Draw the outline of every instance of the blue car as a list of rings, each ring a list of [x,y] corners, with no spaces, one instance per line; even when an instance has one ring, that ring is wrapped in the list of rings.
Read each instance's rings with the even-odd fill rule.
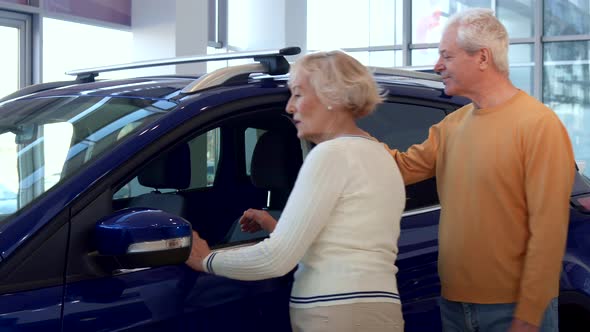
[[[0,100],[0,185],[18,189],[9,209],[0,210],[0,331],[290,331],[288,304],[293,273],[278,278],[259,281],[239,281],[193,271],[183,263],[189,255],[193,228],[217,250],[255,243],[269,235],[264,233],[244,234],[236,225],[241,212],[249,208],[264,208],[279,217],[305,155],[314,147],[309,142],[298,140],[294,126],[284,110],[290,94],[286,83],[289,64],[285,57],[298,53],[297,47],[282,50],[180,58],[75,71],[76,80],[30,86]],[[407,201],[399,244],[398,279],[407,331],[441,331],[438,301],[441,289],[437,271],[439,203],[434,178],[407,187]],[[429,127],[469,101],[463,98],[446,96],[438,75],[404,70],[372,68],[376,80],[387,92],[387,99],[372,116],[360,120],[360,126],[391,147],[403,150],[426,139]],[[584,176],[577,173],[571,199],[570,229],[561,282],[560,310],[562,330],[590,329],[590,184]],[[255,63],[231,67],[196,77],[176,76],[139,77],[122,80],[97,80],[95,76],[104,71],[150,66],[251,57]]]

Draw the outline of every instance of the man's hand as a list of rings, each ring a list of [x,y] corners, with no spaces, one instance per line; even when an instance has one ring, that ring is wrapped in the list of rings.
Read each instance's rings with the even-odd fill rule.
[[[253,233],[263,229],[270,233],[275,229],[277,222],[267,211],[263,210],[251,209],[247,209],[243,214],[239,221],[241,228],[243,232]]]
[[[517,318],[514,318],[510,327],[509,332],[537,332],[539,331],[539,327],[524,321]]]
[[[208,256],[211,251],[209,246],[207,242],[200,237],[197,232],[193,231],[192,236],[192,243],[191,252],[189,257],[185,262],[188,266],[197,271],[204,271],[203,264],[203,260]]]

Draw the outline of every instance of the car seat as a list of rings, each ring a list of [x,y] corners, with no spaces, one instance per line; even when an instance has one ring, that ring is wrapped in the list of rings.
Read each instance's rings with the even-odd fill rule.
[[[288,198],[297,176],[300,167],[302,163],[302,152],[300,142],[296,135],[291,131],[282,132],[278,131],[267,131],[259,137],[253,152],[251,164],[251,180],[254,186],[267,190],[268,194],[267,205],[262,208],[268,211],[274,218],[278,220]],[[246,233],[241,231],[238,218],[232,225],[223,242],[224,243],[233,243],[251,240],[268,236],[267,232],[263,230],[255,233]]]
[[[151,192],[137,196],[131,199],[129,207],[143,207],[159,209],[182,217],[185,215],[185,198],[177,192],[189,187],[191,179],[191,169],[190,150],[188,144],[185,143],[165,153],[149,163],[138,175],[138,182],[143,186],[155,189]],[[175,189],[175,192],[162,193],[159,189]]]

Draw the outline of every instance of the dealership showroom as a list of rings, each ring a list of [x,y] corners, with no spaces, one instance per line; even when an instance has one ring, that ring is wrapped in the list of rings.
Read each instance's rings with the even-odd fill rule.
[[[0,257],[0,331],[419,331],[590,331],[590,0],[0,0]],[[493,48],[459,49],[446,26],[452,15],[475,8],[490,9],[508,32],[507,71],[487,64]],[[317,52],[329,52],[312,61],[332,61],[337,55],[352,59],[342,70],[358,65],[366,79],[375,95],[369,116],[359,116],[352,98],[340,103],[344,84],[359,85],[363,78],[317,75],[311,68],[292,64]],[[379,174],[368,148],[365,162],[320,158],[345,140],[347,157],[362,143],[388,148],[384,163],[395,159],[397,179]],[[506,97],[509,91],[541,109],[554,127],[540,120],[538,113],[514,113],[500,122],[494,107],[526,108]],[[354,123],[354,130],[339,132],[323,115]],[[365,226],[372,219],[394,220],[384,231]],[[388,189],[378,192],[348,191],[350,186]],[[466,68],[481,53],[479,71]],[[391,195],[398,203],[377,204]],[[347,167],[362,174],[339,172]],[[492,130],[485,123],[503,124]]]

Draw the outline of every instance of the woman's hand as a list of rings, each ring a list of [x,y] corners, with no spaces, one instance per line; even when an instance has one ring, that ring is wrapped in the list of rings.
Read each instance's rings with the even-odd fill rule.
[[[211,251],[209,246],[207,242],[200,237],[197,232],[193,231],[192,234],[192,243],[191,252],[189,257],[185,262],[188,266],[197,271],[204,271],[203,264],[203,260],[208,256]]]
[[[247,209],[243,214],[239,221],[241,228],[243,232],[253,233],[259,231],[263,229],[270,233],[275,229],[277,222],[267,211],[263,210],[251,209]]]

